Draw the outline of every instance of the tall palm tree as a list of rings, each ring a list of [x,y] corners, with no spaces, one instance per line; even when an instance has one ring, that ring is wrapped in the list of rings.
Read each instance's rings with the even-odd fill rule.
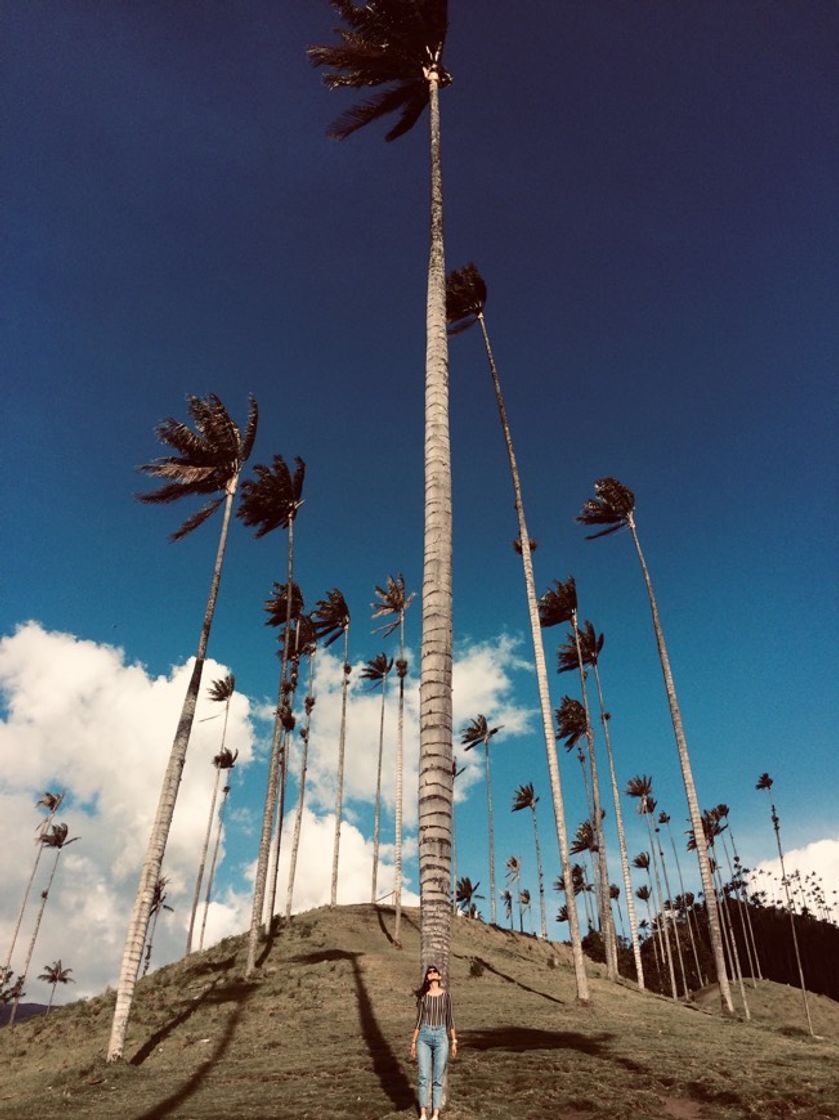
[[[209,908],[211,900],[223,828],[224,816],[231,788],[230,783],[230,772],[235,765],[238,755],[238,750],[233,752],[223,747],[213,759],[213,764],[219,772],[223,770],[227,776],[225,783],[222,788],[222,799],[218,814],[212,856],[207,881],[199,940],[199,950],[203,948]]]
[[[531,906],[531,898],[530,891],[525,888],[519,891],[518,899],[519,905],[520,928],[520,932],[524,933],[523,921],[524,911],[530,914]]]
[[[446,308],[450,334],[458,334],[477,322],[481,328],[510,470],[519,535],[513,546],[521,557],[536,676],[557,840],[564,877],[570,882],[570,859],[563,794],[553,729],[550,692],[536,590],[532,556],[536,543],[528,532],[523,501],[522,486],[499,376],[490,341],[484,313],[487,296],[487,285],[474,263],[469,263],[463,268],[450,273],[447,279]],[[569,925],[578,1001],[583,1005],[590,999],[578,916],[575,907],[569,899]]]
[[[661,984],[663,975],[660,955],[656,937],[661,944],[661,934],[660,927],[654,920],[651,904],[651,890],[649,885],[644,884],[636,889],[635,893],[639,900],[645,902],[649,919],[639,922],[639,928],[648,928],[650,932],[650,938],[652,942],[657,975]],[[647,855],[647,853],[640,853],[633,862],[635,866],[640,866],[636,860],[642,855]],[[663,946],[661,954],[663,957]]]
[[[243,486],[243,496],[238,515],[247,526],[254,528],[257,540],[278,528],[287,530],[286,569],[286,587],[291,589],[284,602],[283,637],[287,639],[292,625],[294,602],[294,546],[296,517],[303,503],[302,493],[305,476],[305,463],[300,457],[295,458],[295,469],[293,473],[281,455],[274,455],[271,467],[260,464],[255,465],[255,479],[246,481]],[[270,751],[262,825],[257,862],[245,974],[251,976],[255,968],[257,946],[264,913],[272,832],[278,801],[278,792],[285,769],[282,748],[284,724],[287,720],[286,695],[289,642],[283,641],[277,699]],[[275,583],[275,591],[283,586]],[[269,624],[279,625],[278,620]]]
[[[39,975],[38,979],[51,985],[51,990],[48,1004],[46,1014],[49,1014],[53,1003],[56,987],[58,983],[65,984],[75,982],[70,975],[73,969],[63,967],[61,958],[49,965],[44,965],[45,971]]]
[[[166,888],[169,882],[168,877],[161,876],[155,885],[151,911],[151,919],[145,951],[143,970],[143,977],[147,973],[150,966],[154,938],[158,919],[163,910],[173,912],[173,908],[166,903]]]
[[[452,884],[451,891],[453,914],[457,912],[456,890],[457,874],[456,818],[453,802],[452,823],[452,853],[451,864]],[[453,787],[456,780],[464,771],[465,767],[458,768],[456,758],[453,758],[452,765],[452,775]]]
[[[501,892],[501,899],[504,906],[505,918],[509,921],[511,931],[513,928],[513,899],[512,892],[508,889]]]
[[[676,901],[685,911],[687,925],[698,983],[705,987],[705,978],[701,967],[697,948],[698,926],[694,935],[694,927],[696,917],[693,907],[693,895],[690,896],[691,900],[688,904],[688,894],[685,890],[677,849],[670,825],[671,818],[665,811],[660,810],[658,820],[659,825],[666,825],[672,848],[680,887],[680,894]]]
[[[652,823],[652,815],[657,804],[652,797],[652,779],[644,775],[634,777],[629,780],[626,787],[626,794],[638,800],[637,812],[646,820],[650,845],[651,888],[654,883],[654,899],[660,915],[660,922],[663,935],[663,946],[671,982],[671,993],[674,1000],[678,998],[673,953],[670,940],[670,916],[668,911],[667,900],[662,889],[656,843],[653,836]],[[678,941],[678,930],[675,935]]]
[[[608,762],[626,904],[637,981],[640,988],[644,988],[644,978],[625,832],[615,763],[610,731],[611,714],[606,709],[599,662],[605,639],[603,632],[598,635],[592,622],[586,619],[581,627],[577,627],[560,647],[558,653],[558,669],[559,673],[576,670],[581,659],[584,666],[590,666],[594,671],[601,723],[603,730]]]
[[[53,793],[47,790],[36,803],[36,807],[44,807],[47,811],[47,816],[40,821],[37,827],[35,836],[36,854],[33,867],[25,889],[21,905],[17,917],[11,941],[4,964],[0,969],[0,976],[11,974],[10,966],[21,924],[27,905],[32,885],[36,876],[44,846],[41,842],[41,837],[48,831],[63,800],[64,793]]]
[[[736,891],[739,902],[738,910],[750,964],[751,972],[754,986],[757,987],[757,979],[763,980],[761,968],[748,902],[745,879],[745,871],[739,856],[730,820],[730,808],[724,804],[718,804],[714,811],[719,820],[725,819],[728,827],[728,836],[731,841],[733,859],[729,856],[725,834],[722,835],[723,846],[729,868],[732,887]]]
[[[214,819],[221,771],[214,758],[216,773],[207,825],[195,887],[190,917],[186,947],[186,955],[191,953],[195,921],[201,893],[201,889]],[[220,750],[224,751],[229,714],[230,702],[235,691],[235,676],[231,673],[224,678],[214,681],[207,690],[210,700],[225,704]]]
[[[388,575],[384,587],[376,585],[375,590],[376,602],[371,605],[374,619],[385,618],[389,620],[375,630],[386,637],[398,629],[399,633],[399,653],[396,663],[399,684],[397,730],[397,746],[395,784],[394,898],[395,903],[394,944],[401,948],[402,878],[402,836],[404,769],[404,717],[405,683],[408,666],[405,654],[405,614],[415,596],[415,592],[407,593],[404,576],[400,574],[395,577]],[[452,805],[452,856],[454,856],[454,818]],[[452,782],[456,771],[455,764],[452,760]],[[456,868],[453,873],[456,882]]]
[[[595,497],[585,501],[577,520],[586,526],[605,525],[604,529],[586,537],[592,539],[614,533],[627,526],[632,537],[645,583],[677,748],[692,828],[698,836],[701,828],[701,812],[668,653],[650,575],[641,548],[635,524],[635,497],[632,491],[616,479],[608,477],[595,481]],[[701,844],[697,850],[700,873],[708,909],[709,934],[723,1009],[730,1015],[734,1014],[730,985],[726,971],[719,917],[708,855]]]
[[[334,907],[337,902],[338,875],[341,825],[342,821],[346,734],[347,697],[351,667],[348,658],[348,648],[350,613],[342,593],[337,589],[332,589],[325,600],[318,600],[312,616],[316,639],[324,639],[324,649],[343,635],[342,696],[341,721],[339,736],[336,789],[335,832],[334,836],[330,906]]]
[[[449,892],[452,800],[451,779],[452,745],[452,519],[442,182],[438,90],[452,81],[441,62],[448,24],[447,0],[372,0],[361,7],[348,0],[331,0],[345,26],[338,29],[339,43],[309,48],[309,56],[314,65],[329,67],[324,79],[329,89],[388,86],[371,99],[354,105],[333,124],[330,134],[340,139],[392,111],[400,116],[385,138],[391,141],[409,131],[428,104],[430,115],[430,225],[426,327],[425,414],[425,508],[420,687],[419,848],[421,907],[421,969],[435,962],[447,978],[451,919]]]
[[[361,679],[370,681],[380,686],[381,703],[380,709],[376,788],[374,814],[373,857],[371,895],[371,903],[375,905],[378,897],[377,888],[380,836],[382,767],[383,759],[385,706],[387,680],[395,662],[383,652],[367,662],[360,675]]]
[[[308,766],[308,758],[311,724],[311,715],[315,705],[314,678],[316,643],[313,624],[311,624],[311,639],[308,646],[309,668],[308,690],[304,700],[305,722],[300,731],[300,737],[303,745],[298,783],[298,801],[295,817],[289,868],[285,916],[290,920],[293,903],[293,896],[305,798],[305,794]]]
[[[512,808],[513,812],[530,809],[532,816],[540,902],[541,935],[543,939],[548,939],[547,926],[545,896],[544,880],[536,808],[539,798],[535,793],[533,784],[529,783],[519,787],[514,794]]]
[[[814,1034],[796,929],[795,922],[795,909],[789,888],[789,878],[786,872],[780,834],[780,822],[771,793],[771,789],[774,782],[768,773],[764,772],[759,777],[755,787],[759,791],[765,790],[770,798],[772,823],[775,834],[781,870],[781,880],[784,890],[790,922],[792,941],[809,1033]]]
[[[571,748],[585,738],[588,745],[591,785],[591,819],[596,838],[595,854],[597,871],[595,878],[600,925],[603,938],[608,978],[615,980],[618,976],[616,940],[609,896],[609,884],[603,825],[603,813],[599,792],[599,779],[596,765],[592,729],[586,706],[565,695],[557,712],[558,737],[564,739],[567,749]],[[540,602],[542,617],[550,617],[552,592],[548,592]]]
[[[490,741],[501,728],[499,727],[489,728],[485,715],[479,714],[461,732],[461,743],[467,751],[481,743],[484,748],[484,763],[487,804],[490,890],[490,924],[497,925],[496,900],[495,893],[496,889],[494,847],[494,828],[492,798],[490,755]]]
[[[175,452],[140,467],[142,472],[164,480],[164,485],[157,490],[139,496],[146,503],[169,503],[188,496],[220,494],[187,519],[171,537],[179,540],[198,528],[223,504],[222,526],[194,664],[166,769],[125,942],[108,1051],[109,1062],[122,1058],[129,1015],[151,912],[155,884],[159,877],[190,737],[219,586],[233,504],[242,469],[250,455],[256,435],[258,414],[256,401],[250,397],[248,419],[243,435],[215,393],[206,398],[188,397],[188,406],[195,430],[171,417],[163,421],[157,429],[158,440]]]
[[[68,826],[63,823],[51,825],[48,831],[41,834],[39,841],[42,845],[55,851],[55,856],[46,888],[41,892],[41,903],[37,914],[24,964],[19,976],[16,993],[8,1022],[9,1026],[13,1025],[34,951],[42,919],[55,876],[61,854],[65,847],[79,839],[78,837],[68,838]]]

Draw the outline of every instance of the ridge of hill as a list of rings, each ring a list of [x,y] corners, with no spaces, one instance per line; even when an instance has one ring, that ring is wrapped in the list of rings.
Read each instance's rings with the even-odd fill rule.
[[[403,950],[391,942],[393,909],[356,905],[297,914],[264,947],[256,979],[243,981],[247,937],[231,938],[153,973],[138,983],[124,1061],[110,1066],[104,1060],[114,1003],[113,992],[59,1008],[0,1033],[0,1058],[5,1074],[0,1089],[0,1118],[15,1120],[51,1111],[68,1118],[147,1120],[172,1117],[182,1120],[405,1120],[416,1115],[413,1068],[408,1059],[419,957],[419,912],[403,911]],[[791,1120],[839,1120],[839,1005],[824,997],[810,997],[817,1039],[805,1031],[799,991],[763,981],[755,993],[752,1023],[721,1017],[715,992],[706,990],[689,1006],[606,979],[602,967],[588,962],[593,1005],[577,1007],[570,951],[564,946],[461,918],[453,923],[451,983],[462,1054],[450,1067],[448,1120],[559,1120],[662,1120],[735,1120],[757,1116]]]

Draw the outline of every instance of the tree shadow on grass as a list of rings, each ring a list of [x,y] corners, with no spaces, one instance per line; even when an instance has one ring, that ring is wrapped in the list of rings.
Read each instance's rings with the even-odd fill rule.
[[[459,958],[474,960],[484,970],[489,972],[503,980],[514,985],[520,989],[536,995],[547,1000],[561,1005],[565,1005],[564,1001],[555,996],[549,994],[529,986],[502,972],[492,965],[491,963],[480,957],[468,958]]]
[[[388,1096],[395,1110],[403,1110],[414,1103],[414,1093],[401,1065],[379,1027],[368,992],[364,983],[359,961],[363,954],[339,950],[325,950],[292,958],[293,963],[314,964],[330,961],[350,961],[356,988],[361,1031],[373,1063],[373,1068],[383,1090]]]
[[[243,1004],[252,990],[252,986],[239,983],[235,983],[219,988],[215,980],[200,996],[189,1001],[178,1014],[151,1035],[132,1057],[129,1064],[135,1066],[141,1066],[160,1044],[176,1029],[191,1018],[199,1008],[206,1004],[229,1002],[234,1000]]]
[[[616,1036],[606,1033],[595,1036],[566,1031],[551,1031],[509,1025],[485,1030],[463,1032],[464,1047],[476,1051],[499,1050],[516,1053],[544,1050],[571,1049],[589,1056],[617,1064],[633,1072],[647,1072],[644,1067],[633,1061],[610,1051],[608,1042]]]
[[[226,1022],[222,1035],[208,1058],[198,1067],[181,1088],[177,1090],[162,1101],[156,1103],[137,1116],[134,1120],[160,1120],[164,1117],[178,1115],[180,1106],[197,1091],[205,1077],[221,1060],[228,1049],[246,1003],[256,990],[254,985],[236,983],[217,989],[210,989],[194,1004],[228,1002],[235,1001],[236,1005]],[[150,1052],[148,1042],[132,1060],[132,1064],[140,1064],[137,1059],[145,1052],[144,1059]],[[188,1016],[182,1015],[168,1025],[167,1033]],[[158,1032],[154,1039],[165,1036],[163,1032]]]

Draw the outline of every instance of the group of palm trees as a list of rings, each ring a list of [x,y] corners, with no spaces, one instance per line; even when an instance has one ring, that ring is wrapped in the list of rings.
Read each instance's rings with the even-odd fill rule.
[[[557,584],[539,600],[517,461],[485,317],[487,286],[473,263],[447,275],[444,250],[439,94],[452,83],[443,59],[448,23],[447,0],[330,0],[340,20],[336,41],[308,49],[329,88],[375,92],[340,115],[328,132],[338,140],[393,112],[398,115],[385,140],[400,138],[429,110],[430,226],[426,314],[424,559],[421,595],[419,801],[419,875],[421,898],[421,969],[433,961],[447,974],[452,914],[453,784],[457,772],[452,749],[452,517],[448,387],[448,338],[475,323],[480,325],[510,466],[550,788],[579,1002],[590,1000],[574,881],[542,632],[544,627],[569,623],[563,667],[580,673],[581,698],[564,698],[559,710],[559,733],[569,748],[579,746],[588,785],[588,821],[597,903],[608,973],[617,977],[618,961],[602,823],[604,814],[593,728],[586,692],[587,672],[595,671],[616,821],[620,813],[614,762],[597,669],[602,640],[587,621],[579,626],[574,581]],[[122,1057],[128,1017],[195,712],[234,499],[256,435],[257,407],[253,399],[243,434],[215,395],[188,398],[194,429],[174,419],[164,421],[157,434],[172,453],[142,468],[165,484],[142,500],[161,503],[196,493],[211,499],[173,535],[179,540],[223,507],[221,535],[195,661],[163,784],[126,940],[108,1058]],[[349,685],[349,611],[341,593],[334,589],[307,615],[293,572],[293,529],[302,504],[303,462],[292,472],[279,455],[270,466],[256,466],[254,479],[243,483],[238,515],[260,538],[279,527],[288,531],[285,581],[275,584],[270,620],[281,627],[279,681],[249,936],[247,975],[254,975],[258,943],[273,916],[278,858],[291,739],[297,720],[294,704],[302,657],[309,657],[310,675],[315,646],[343,639],[342,717],[338,757],[332,901],[336,898],[342,808],[347,692]],[[656,599],[636,528],[634,494],[615,478],[601,478],[578,518],[600,536],[626,529],[632,538],[647,592],[693,835],[702,837],[702,816]],[[733,1009],[711,859],[705,843],[695,845],[706,908],[712,972],[726,1010]],[[400,628],[399,687],[402,696],[405,668],[403,606],[384,593],[381,610]],[[398,762],[396,809],[396,936],[398,944],[401,864],[401,766]],[[302,816],[309,717],[315,699],[309,691],[304,702],[303,759],[295,826]],[[621,844],[625,902],[633,930],[635,922],[625,845]],[[385,687],[390,658],[384,653],[364,678]],[[468,746],[484,743],[489,773],[488,727],[472,728]],[[495,868],[490,862],[490,907],[495,918]],[[643,982],[642,961],[633,932],[637,980]],[[400,713],[398,756],[401,760],[403,717]],[[377,864],[374,860],[372,895],[377,893]],[[287,905],[291,910],[292,872]],[[378,845],[378,808],[374,830]]]

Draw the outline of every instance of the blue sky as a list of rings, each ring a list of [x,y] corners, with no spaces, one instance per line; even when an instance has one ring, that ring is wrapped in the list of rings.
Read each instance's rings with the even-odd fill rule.
[[[835,460],[839,181],[839,13],[834,5],[531,2],[515,14],[492,0],[475,16],[453,2],[446,60],[455,80],[442,99],[447,266],[477,261],[489,285],[488,317],[521,466],[539,586],[575,574],[582,612],[607,634],[603,666],[621,779],[646,771],[675,822],[686,812],[641,578],[627,536],[587,542],[574,517],[597,477],[614,474],[636,491],[638,526],[656,585],[703,805],[725,801],[748,862],[772,857],[766,806],[752,788],[758,772],[771,771],[789,847],[839,838],[835,799]],[[390,146],[375,125],[340,145],[325,139],[325,128],[350,100],[325,90],[304,56],[309,43],[329,41],[335,20],[327,3],[268,3],[108,6],[76,0],[10,9],[3,79],[4,321],[7,420],[0,453],[7,482],[1,633],[32,619],[51,632],[119,648],[154,679],[183,664],[195,647],[216,539],[212,524],[175,546],[165,539],[190,510],[140,507],[131,496],[147,486],[133,468],[158,454],[153,426],[166,415],[185,417],[185,395],[216,392],[241,420],[251,391],[262,409],[254,461],[302,455],[308,467],[296,569],[308,602],[339,586],[353,611],[352,661],[370,658],[383,647],[368,621],[373,586],[399,570],[416,589],[421,579],[424,296],[427,237],[427,121]],[[518,732],[495,740],[498,861],[528,845],[525,822],[505,811],[516,785],[531,780],[543,789],[545,838],[550,836],[545,765],[530,674],[517,665],[529,655],[510,481],[478,333],[451,340],[455,550],[455,638],[460,658],[495,649],[480,696]],[[265,723],[254,715],[275,694],[274,636],[262,625],[261,604],[284,569],[284,539],[256,540],[234,525],[210,655],[235,671],[254,718],[240,733],[256,745],[257,760],[242,771],[241,810],[259,814]],[[19,676],[9,669],[3,767],[8,796],[28,805],[39,781],[67,781],[45,754],[29,785],[14,775],[20,728],[11,715]],[[476,781],[458,812],[462,871],[486,885],[483,790]],[[231,827],[223,882],[239,889],[254,839]],[[572,821],[584,815],[574,759],[562,760]],[[362,838],[370,838],[370,807],[362,795],[349,804]],[[413,607],[407,640],[418,648],[419,607]],[[553,677],[555,705],[574,681]],[[559,635],[546,635],[550,667]]]

